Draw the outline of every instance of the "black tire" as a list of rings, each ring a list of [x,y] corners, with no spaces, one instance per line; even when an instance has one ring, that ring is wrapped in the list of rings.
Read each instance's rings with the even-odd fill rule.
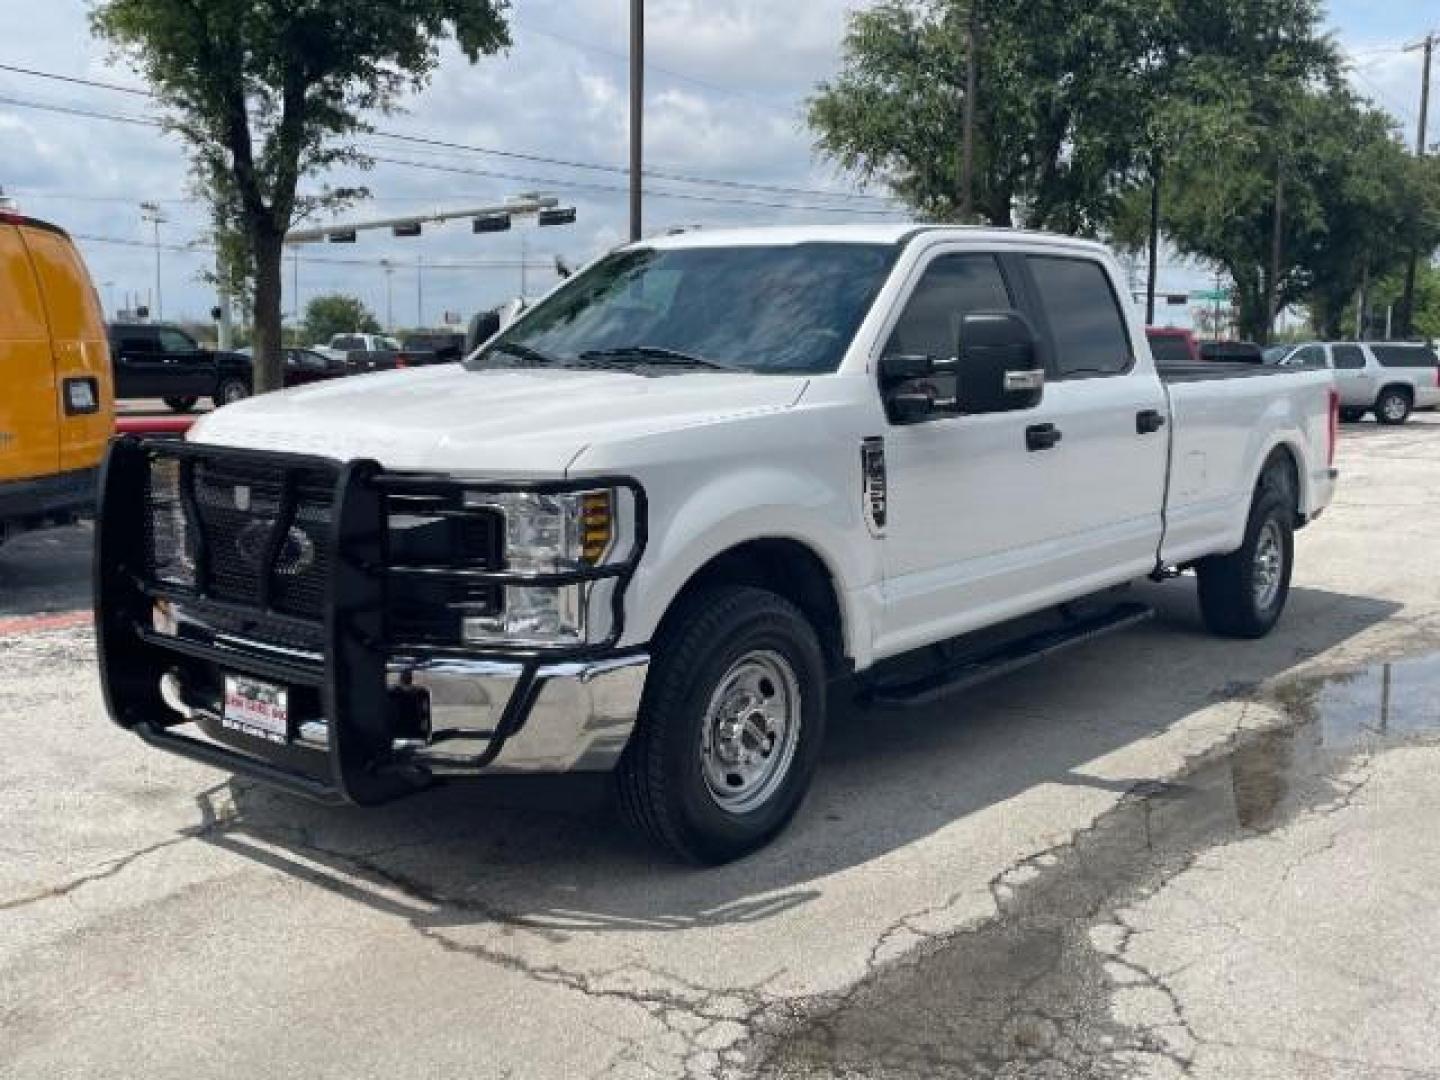
[[[230,377],[222,380],[218,386],[212,400],[214,407],[219,408],[227,404],[231,404],[249,397],[251,393],[250,385],[245,379],[234,377]]]
[[[1389,387],[1381,391],[1373,410],[1377,420],[1381,425],[1392,426],[1403,425],[1409,418],[1413,404],[1411,395],[1401,388]]]
[[[1206,558],[1197,565],[1199,602],[1206,626],[1212,633],[1226,637],[1250,639],[1264,637],[1275,626],[1287,602],[1294,560],[1294,528],[1296,517],[1296,499],[1287,474],[1281,468],[1270,468],[1262,478],[1253,501],[1242,546],[1231,554]],[[1278,543],[1279,565],[1273,592],[1260,586],[1262,545],[1272,551],[1271,543]]]
[[[652,841],[684,861],[716,866],[753,852],[773,839],[795,815],[810,785],[822,747],[826,714],[826,668],[817,634],[797,607],[773,593],[748,586],[722,586],[698,592],[667,620],[657,639],[636,730],[621,760],[616,776],[621,810],[629,822]],[[722,805],[722,800],[740,797],[729,790],[716,795],[706,771],[720,761],[717,750],[703,750],[712,698],[756,657],[780,657],[788,667],[799,702],[793,712],[799,722],[790,753],[777,761],[759,804],[738,810]],[[777,752],[774,728],[764,757]]]
[[[1349,408],[1339,410],[1339,417],[1342,422],[1349,423],[1354,423],[1359,421],[1363,418],[1365,414],[1364,410]]]
[[[199,398],[191,396],[184,397],[168,397],[164,398],[165,403],[173,412],[180,413],[187,413],[193,410]]]

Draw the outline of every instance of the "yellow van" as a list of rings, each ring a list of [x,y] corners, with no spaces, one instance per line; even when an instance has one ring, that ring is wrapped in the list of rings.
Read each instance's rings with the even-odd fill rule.
[[[0,208],[0,541],[25,529],[72,522],[94,508],[98,468],[114,425],[113,385],[102,308],[82,258],[64,230]]]

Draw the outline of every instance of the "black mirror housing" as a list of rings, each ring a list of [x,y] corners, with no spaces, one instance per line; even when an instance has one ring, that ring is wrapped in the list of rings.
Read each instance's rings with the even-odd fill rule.
[[[1023,410],[1035,407],[1043,397],[1045,373],[1039,359],[1035,331],[1022,313],[1009,310],[971,313],[963,317],[959,334],[956,396],[959,412],[966,414],[980,414]]]

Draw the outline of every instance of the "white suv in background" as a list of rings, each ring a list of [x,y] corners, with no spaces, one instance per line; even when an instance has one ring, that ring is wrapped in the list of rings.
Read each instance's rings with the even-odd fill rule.
[[[1332,343],[1310,343],[1276,350],[1268,357],[1279,366],[1333,369],[1340,398],[1342,419],[1354,422],[1372,411],[1380,423],[1390,425],[1403,424],[1414,409],[1433,409],[1440,405],[1440,364],[1435,349],[1427,343],[1378,342],[1374,343],[1336,342]]]

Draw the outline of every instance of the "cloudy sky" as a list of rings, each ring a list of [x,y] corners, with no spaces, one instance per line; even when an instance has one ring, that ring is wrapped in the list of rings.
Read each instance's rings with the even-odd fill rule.
[[[598,166],[585,169],[470,151],[443,150],[372,138],[364,146],[382,160],[364,180],[376,197],[347,216],[369,218],[495,203],[519,192],[541,189],[578,208],[577,226],[474,237],[462,223],[428,230],[421,240],[397,240],[384,233],[363,234],[357,245],[314,247],[286,270],[286,293],[297,278],[300,304],[318,292],[340,290],[359,294],[384,321],[388,305],[396,325],[436,324],[446,310],[467,313],[519,292],[523,249],[532,294],[552,282],[552,257],[585,260],[622,239],[627,224],[622,165],[627,159],[627,0],[514,0],[513,49],[472,67],[450,49],[430,88],[397,116],[376,119],[383,131]],[[817,81],[835,72],[846,13],[863,0],[648,0],[647,167],[659,172],[723,183],[651,179],[646,228],[882,219],[893,210],[877,190],[863,195],[814,155],[802,121],[803,101]],[[166,247],[204,240],[206,214],[188,195],[184,152],[176,140],[150,127],[36,110],[19,102],[141,118],[153,115],[144,96],[0,72],[0,184],[29,212],[58,222],[77,235],[107,304],[122,305],[128,293],[144,298],[154,286],[153,231],[140,218],[139,201],[158,201],[167,219],[160,233]],[[1440,0],[1331,0],[1331,24],[1350,57],[1356,87],[1393,113],[1412,134],[1418,117],[1419,60],[1401,48],[1440,22]],[[0,51],[0,63],[142,88],[89,37],[83,0],[0,0],[0,24],[12,29]],[[197,276],[211,257],[204,251],[163,251],[163,311],[167,319],[202,315],[214,301]],[[1161,287],[1184,289],[1199,280],[1194,270],[1166,266]],[[1431,127],[1440,139],[1440,112]]]

